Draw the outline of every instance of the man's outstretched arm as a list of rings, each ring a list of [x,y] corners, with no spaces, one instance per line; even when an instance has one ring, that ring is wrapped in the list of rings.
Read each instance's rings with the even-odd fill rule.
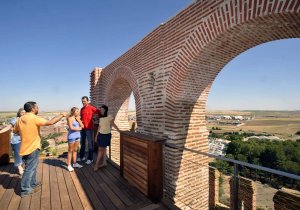
[[[47,122],[43,125],[46,126],[53,125],[54,124],[61,120],[62,118],[67,116],[67,114],[65,111],[64,113],[60,113],[59,115],[55,117],[50,120],[46,121]]]

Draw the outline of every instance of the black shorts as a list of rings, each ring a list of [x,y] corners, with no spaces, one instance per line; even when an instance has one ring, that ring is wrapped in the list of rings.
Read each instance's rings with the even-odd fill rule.
[[[111,142],[111,133],[107,134],[103,134],[99,133],[97,137],[97,143],[99,147],[105,147],[110,146]]]

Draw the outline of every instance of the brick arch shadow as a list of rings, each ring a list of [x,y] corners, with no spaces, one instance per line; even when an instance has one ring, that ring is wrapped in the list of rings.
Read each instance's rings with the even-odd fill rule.
[[[241,53],[251,48],[264,43],[276,40],[291,38],[300,38],[300,22],[299,1],[295,1],[279,2],[277,6],[272,3],[275,1],[266,1],[266,6],[262,5],[260,12],[255,13],[255,6],[248,4],[243,13],[237,14],[237,10],[232,10],[226,13],[223,19],[217,19],[217,14],[227,11],[229,7],[235,8],[235,1],[229,1],[217,6],[215,11],[210,15],[202,19],[201,23],[192,29],[181,48],[177,52],[175,61],[173,62],[172,69],[173,74],[170,75],[166,89],[167,93],[166,106],[166,134],[170,142],[180,147],[186,147],[204,152],[208,152],[208,133],[205,120],[206,102],[210,88],[217,76],[225,65]],[[169,202],[176,203],[177,206],[188,206],[197,209],[208,209],[208,194],[209,190],[208,179],[208,158],[197,155],[187,154],[171,148],[166,148],[165,155],[165,170],[166,174],[165,181],[165,191],[164,198]],[[175,115],[172,110],[177,110]]]
[[[121,130],[130,130],[128,119],[128,110],[129,104],[130,94],[133,93],[135,101],[136,111],[136,122],[138,126],[142,127],[141,110],[141,100],[136,80],[134,75],[129,67],[122,66],[117,68],[113,70],[111,74],[104,76],[106,81],[109,81],[105,85],[103,91],[104,98],[104,102],[109,108],[109,113],[115,117],[115,122]],[[112,160],[119,164],[119,145],[120,136],[118,132],[112,131],[113,136],[111,148],[112,154]]]

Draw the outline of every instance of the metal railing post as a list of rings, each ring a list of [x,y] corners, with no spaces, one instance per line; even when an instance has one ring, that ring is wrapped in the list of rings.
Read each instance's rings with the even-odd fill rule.
[[[234,204],[233,204],[234,206],[234,210],[238,210],[239,201],[238,198],[238,190],[239,186],[238,179],[238,164],[236,163],[234,163],[234,168],[233,183],[233,187],[234,193],[233,191],[234,200],[233,198]]]

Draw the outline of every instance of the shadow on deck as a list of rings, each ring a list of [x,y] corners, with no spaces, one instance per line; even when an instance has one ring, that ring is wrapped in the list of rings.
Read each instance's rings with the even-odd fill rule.
[[[119,174],[119,170],[109,164],[107,167],[94,172],[91,165],[85,165],[82,169],[77,169],[73,172],[68,172],[66,168],[66,162],[65,158],[48,158],[46,159],[41,159],[37,171],[37,179],[42,182],[42,190],[30,196],[22,198],[19,196],[20,192],[20,179],[15,170],[12,164],[0,167],[0,210],[5,209],[56,209],[54,210],[64,209],[68,210],[73,209],[128,209],[132,210],[137,209],[149,210],[156,209],[168,209],[160,204],[154,204],[134,187],[129,185]]]

